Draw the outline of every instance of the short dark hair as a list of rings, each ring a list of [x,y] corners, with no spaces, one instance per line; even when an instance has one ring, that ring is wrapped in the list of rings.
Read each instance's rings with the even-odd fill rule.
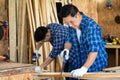
[[[73,17],[78,13],[76,12],[79,12],[78,8],[75,6],[71,4],[67,4],[69,5],[64,5],[61,9],[59,15],[59,17],[63,17],[61,18],[65,17],[69,16],[69,15]]]
[[[40,41],[44,39],[45,39],[46,35],[48,31],[48,28],[44,27],[45,26],[41,26],[37,28],[34,35],[34,38],[36,42]]]

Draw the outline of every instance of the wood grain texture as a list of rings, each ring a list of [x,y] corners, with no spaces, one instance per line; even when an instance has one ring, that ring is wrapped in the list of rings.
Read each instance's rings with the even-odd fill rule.
[[[8,9],[7,0],[0,0],[0,21],[8,21],[8,14],[7,16]],[[5,39],[4,35],[1,41],[0,39],[0,55],[7,54],[8,54],[8,40],[5,40]],[[1,23],[0,23],[1,26],[3,24]],[[2,28],[4,28],[3,26]]]
[[[120,24],[116,24],[114,20],[114,19],[116,15],[120,15],[120,0],[111,0],[112,7],[113,8],[109,9],[106,7],[107,1],[108,0],[102,0],[100,3],[99,1],[97,2],[98,6],[98,11],[97,9],[98,13],[98,22],[100,26],[101,26],[103,31],[103,35],[112,34],[115,36],[120,37]]]
[[[98,18],[97,9],[97,1],[95,0],[72,0],[72,4],[76,6],[77,8],[88,16],[92,18],[97,22],[98,22]]]
[[[9,2],[9,39],[10,53],[10,60],[17,62],[17,58],[16,55],[17,57],[16,50],[16,5],[15,0],[8,0]]]
[[[13,75],[5,76],[0,77],[0,80],[33,80],[33,74],[31,73],[23,73],[21,74],[17,74]]]
[[[110,79],[116,79],[120,78],[120,72],[116,73],[106,73],[100,72],[102,73],[98,72],[100,73],[89,73],[83,74],[85,75],[81,78],[79,79],[101,79],[101,78],[105,79],[109,78]],[[59,72],[47,72],[45,73],[38,73],[34,74],[35,76],[44,77],[72,77],[72,74],[70,73],[62,73],[62,74]]]
[[[0,62],[0,80],[33,80],[33,74],[35,67],[34,65],[30,64],[16,63],[8,62],[10,63],[6,62]]]
[[[4,62],[0,62],[0,70],[3,70],[15,68],[25,67],[29,66],[27,67],[32,66],[34,66],[32,64],[28,64],[18,63]]]

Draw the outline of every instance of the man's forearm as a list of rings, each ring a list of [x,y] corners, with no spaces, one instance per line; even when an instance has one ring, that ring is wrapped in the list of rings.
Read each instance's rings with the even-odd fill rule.
[[[98,52],[90,52],[86,61],[84,65],[83,66],[87,68],[89,68],[94,62],[97,56]]]
[[[41,68],[45,68],[48,64],[52,62],[54,59],[53,59],[49,57],[47,57],[45,61],[40,65]]]

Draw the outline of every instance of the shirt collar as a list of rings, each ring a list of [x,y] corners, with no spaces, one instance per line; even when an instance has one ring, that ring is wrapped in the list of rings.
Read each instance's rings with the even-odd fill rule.
[[[85,15],[83,12],[80,12],[81,16],[82,14],[82,19],[80,25],[79,26],[81,31],[83,29],[86,23],[86,22],[85,18],[86,20]]]

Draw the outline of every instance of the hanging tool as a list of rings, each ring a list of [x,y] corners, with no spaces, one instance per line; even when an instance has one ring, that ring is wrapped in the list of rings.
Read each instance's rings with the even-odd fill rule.
[[[4,25],[5,31],[5,40],[8,40],[9,38],[9,26],[7,21],[5,21],[3,25]]]
[[[2,26],[3,26],[5,30],[5,40],[8,40],[9,38],[9,28],[8,21],[0,21],[0,23],[2,23],[1,27]]]
[[[0,40],[3,38],[4,34],[4,30],[2,26],[4,26],[2,25],[4,24],[0,25]],[[1,20],[0,23],[2,23]]]

